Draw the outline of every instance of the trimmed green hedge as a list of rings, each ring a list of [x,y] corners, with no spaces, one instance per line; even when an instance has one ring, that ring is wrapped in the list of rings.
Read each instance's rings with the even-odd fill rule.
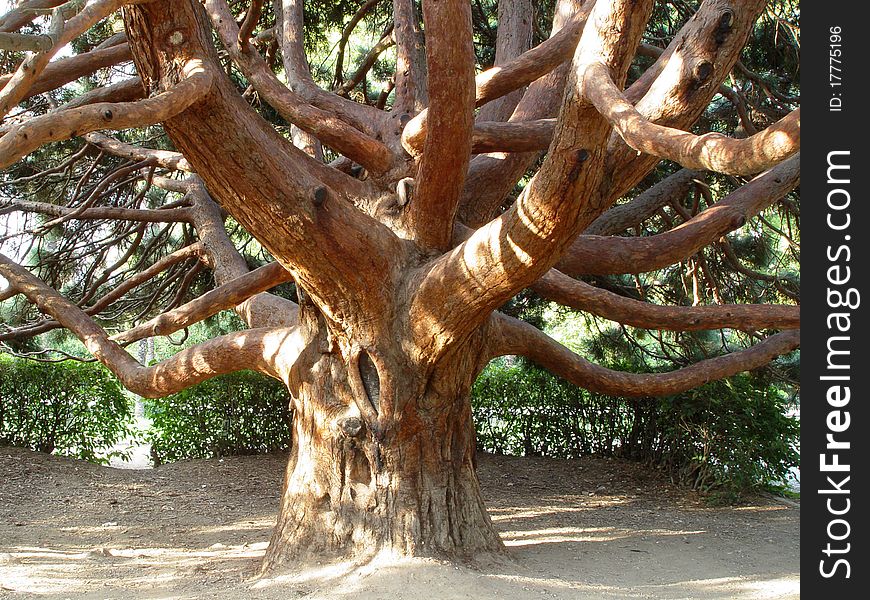
[[[478,378],[473,388],[472,407],[477,428],[478,446],[488,452],[519,455],[541,455],[568,458],[591,454],[621,456],[666,467],[682,482],[732,501],[745,492],[785,481],[791,467],[799,465],[799,420],[785,415],[789,406],[784,393],[745,374],[715,382],[673,397],[637,399],[617,398],[595,394],[582,390],[536,366],[520,360],[492,362]]]
[[[146,401],[145,413],[154,423],[147,439],[152,445],[152,457],[156,465],[176,460],[262,453],[289,449],[291,438],[291,412],[289,408],[289,394],[282,383],[258,373],[243,371],[214,378],[168,397]]]
[[[87,363],[67,362],[52,364],[16,359],[0,354],[0,443],[102,463],[107,463],[110,457],[107,450],[132,433],[132,405],[111,373],[101,366]]]

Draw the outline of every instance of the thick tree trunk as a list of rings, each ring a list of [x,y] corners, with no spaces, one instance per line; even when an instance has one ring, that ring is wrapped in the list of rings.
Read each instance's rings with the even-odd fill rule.
[[[359,370],[372,403],[378,411],[381,380],[391,379],[402,397],[401,407],[379,432],[373,432],[357,408],[347,376],[357,366],[345,363],[338,353],[324,352],[324,338],[305,349],[290,379],[294,408],[294,446],[288,467],[280,513],[263,566],[265,571],[286,561],[318,557],[366,558],[383,551],[401,555],[469,558],[501,552],[504,548],[484,506],[475,469],[475,438],[468,390],[477,370],[465,367],[475,361],[455,360],[441,368],[421,387],[419,375],[402,369],[394,373],[379,372],[372,362],[361,359]]]

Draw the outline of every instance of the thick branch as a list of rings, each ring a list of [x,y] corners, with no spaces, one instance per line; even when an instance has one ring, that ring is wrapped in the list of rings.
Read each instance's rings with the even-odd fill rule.
[[[505,198],[515,187],[517,182],[539,158],[540,152],[523,153],[499,153],[478,155],[471,161],[459,213],[462,222],[472,227],[478,227],[492,219],[502,206]],[[521,99],[509,120],[513,123],[555,117],[558,113],[570,63],[563,63],[558,67],[532,83]],[[584,24],[594,2],[578,0],[557,0],[551,39],[555,38],[563,31],[566,24],[578,19]],[[573,50],[568,51],[568,59]],[[576,47],[576,39],[572,47]]]
[[[578,42],[593,2],[589,2],[583,8],[573,15],[568,23],[547,40],[504,65],[494,67],[478,75],[475,79],[475,107],[480,106],[523,87],[545,75],[570,58]],[[412,154],[419,154],[424,145],[428,129],[429,112],[424,110],[407,123],[403,131],[402,138],[403,146]]]
[[[758,16],[766,4],[765,0],[705,0],[699,9],[675,37],[653,66],[644,73],[625,93],[626,98],[646,120],[659,125],[685,130],[690,128],[704,112],[737,60]],[[615,131],[608,145],[607,176],[600,192],[602,208],[606,208],[642,180],[659,161],[658,157],[638,152],[626,144]]]
[[[100,69],[131,60],[132,56],[129,45],[125,43],[65,58],[49,63],[39,77],[22,96],[21,100],[26,99],[57,88]],[[12,79],[13,74],[0,76],[0,87],[4,86]]]
[[[699,136],[675,129],[654,124],[644,118],[622,94],[612,81],[606,68],[601,63],[590,65],[588,96],[596,107],[608,120],[628,145],[638,151],[674,161],[688,168],[703,169],[736,175],[752,175],[769,168],[798,151],[800,146],[800,109],[796,109],[786,117],[763,131],[745,139],[737,140],[713,132]]]
[[[98,103],[35,117],[14,128],[0,139],[0,168],[6,168],[27,154],[47,143],[65,139],[93,131],[105,129],[120,129],[143,126],[161,122],[185,110],[205,94],[213,83],[211,73],[202,69],[199,61],[190,61],[184,70],[187,77],[169,90],[154,97],[135,102],[117,103]]]
[[[586,64],[602,58],[612,64],[619,79],[624,78],[652,6],[651,0],[597,2],[576,52],[553,143],[545,162],[520,199],[505,213],[474,232],[470,238],[435,262],[420,284],[411,311],[411,321],[420,344],[430,347],[424,353],[438,356],[441,349],[431,347],[438,342],[448,346],[455,339],[461,339],[487,318],[488,314],[517,292],[535,281],[555,263],[565,247],[588,223],[590,208],[587,204],[590,193],[598,187],[603,165],[603,149],[609,134],[608,124],[583,97],[583,83]]]
[[[53,43],[51,38],[46,35],[34,35],[0,32],[0,50],[6,51],[19,52],[27,51],[36,52],[46,51],[51,48]]]
[[[776,334],[748,349],[701,361],[690,366],[666,373],[646,374],[625,373],[608,369],[587,361],[531,325],[499,313],[494,316],[501,333],[493,355],[523,355],[546,369],[578,386],[594,392],[618,396],[639,397],[667,396],[683,392],[710,382],[764,366],[777,357],[795,350],[800,344],[800,331],[796,330]]]
[[[426,55],[429,84],[428,135],[424,143],[417,173],[417,184],[414,198],[407,209],[408,223],[417,241],[422,247],[445,250],[449,246],[452,236],[452,226],[471,153],[471,137],[474,119],[475,84],[474,80],[475,62],[470,4],[461,0],[444,0],[437,2],[423,2],[424,23],[427,36]]]
[[[274,0],[278,36],[289,88],[305,101],[373,137],[381,131],[388,117],[383,111],[353,101],[320,88],[312,79],[304,49],[304,37],[303,0]]]
[[[28,24],[36,18],[41,10],[54,8],[68,1],[69,0],[28,0],[20,3],[16,7],[0,17],[0,32],[13,32]]]
[[[171,86],[177,77],[173,67],[181,57],[197,57],[215,77],[215,87],[192,108],[163,122],[165,131],[201,177],[211,196],[294,276],[331,323],[350,328],[362,319],[389,319],[388,291],[394,284],[394,266],[405,253],[398,239],[390,230],[355,207],[349,200],[369,193],[369,185],[317,161],[289,143],[239,95],[232,82],[222,74],[223,70],[213,44],[211,21],[198,3],[158,0],[124,12],[138,72],[148,87]],[[177,46],[167,45],[167,53],[153,53],[145,40],[169,37],[172,31],[182,31],[185,43]],[[372,279],[382,282],[380,286],[371,286]]]
[[[106,86],[96,88],[76,97],[51,112],[57,113],[65,110],[93,104],[107,102],[111,103],[130,102],[146,97],[146,92],[139,77],[134,77]]]
[[[499,0],[498,5],[498,25],[495,52],[494,67],[501,67],[518,58],[531,49],[534,14],[534,9],[531,0]],[[524,91],[520,88],[516,90],[482,106],[477,117],[478,123],[489,121],[500,122],[508,120],[522,97]]]
[[[145,397],[159,397],[174,393],[215,376],[245,369],[256,370],[286,381],[290,366],[304,345],[297,328],[271,328],[248,330],[223,336],[187,349],[151,367],[144,367],[120,346],[108,338],[105,332],[91,317],[27,271],[0,254],[0,272],[15,288],[43,311],[52,316],[81,340],[89,352],[114,373],[128,390]]]
[[[650,329],[688,331],[727,328],[748,331],[755,331],[766,328],[791,329],[800,328],[800,306],[754,304],[750,305],[675,306],[661,306],[624,297],[571,278],[555,270],[551,270],[530,288],[541,296],[577,310],[588,312],[607,319],[628,325]]]
[[[0,253],[0,274],[42,311],[52,316],[81,340],[89,352],[112,371],[126,388],[139,395],[147,397],[158,397],[174,393],[214,376],[246,369],[258,370],[286,382],[293,362],[303,347],[303,340],[297,328],[267,328],[250,330],[229,334],[187,349],[151,367],[143,367],[119,345],[109,339],[103,329],[87,314],[23,268]]]
[[[414,0],[393,0],[394,30],[397,48],[396,52],[395,97],[392,110],[400,115],[406,115],[421,109],[427,104],[428,96],[425,72],[426,71],[425,56],[421,39],[422,33],[418,31],[416,10]]]
[[[487,152],[522,152],[539,151],[547,149],[551,143],[556,124],[556,119],[541,119],[532,121],[488,122],[477,122],[474,126],[472,145],[472,153],[477,154]]]
[[[244,48],[248,47],[250,38],[262,14],[263,0],[251,0],[250,6],[240,27],[237,39],[240,46]]]
[[[79,13],[64,22],[67,17],[64,9],[68,7],[74,10],[75,6],[68,4],[56,9],[53,13],[49,36],[53,44],[48,49],[31,55],[23,61],[11,78],[0,91],[0,115],[5,115],[25,97],[50,60],[58,50],[83,33],[99,21],[122,6],[126,0],[96,0],[84,6]]]
[[[643,237],[604,237],[580,235],[557,265],[558,269],[570,275],[597,274],[643,273],[665,267],[685,259],[729,232],[739,228],[755,215],[778,200],[797,186],[800,180],[800,154],[798,153],[771,170],[757,177],[711,207],[673,229],[655,236]]]

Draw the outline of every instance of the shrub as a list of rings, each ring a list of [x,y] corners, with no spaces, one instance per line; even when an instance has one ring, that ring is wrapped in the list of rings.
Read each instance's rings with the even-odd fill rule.
[[[499,454],[536,455],[571,458],[592,454],[611,455],[625,443],[625,434],[631,423],[631,406],[623,402],[615,402],[610,398],[592,395],[534,365],[519,359],[505,361],[493,361],[475,381],[472,396],[473,411],[478,435],[478,445],[487,451]]]
[[[682,480],[700,490],[713,493],[725,501],[735,501],[743,492],[785,481],[792,467],[799,465],[798,445],[800,430],[799,420],[786,414],[790,404],[785,395],[775,387],[756,383],[751,376],[743,375],[711,383],[678,396],[661,399],[658,404],[661,454],[679,474]]]
[[[799,421],[786,415],[789,400],[780,390],[749,375],[743,375],[712,383],[674,397],[632,399],[603,396],[580,389],[523,360],[510,359],[492,362],[478,378],[473,388],[472,405],[480,448],[493,453],[523,455],[541,455],[569,458],[592,454],[606,456],[617,455],[665,467],[682,482],[726,500],[737,500],[741,494],[785,480],[790,468],[799,464]]]
[[[106,464],[112,456],[122,454],[105,452],[120,440],[132,434],[132,405],[113,376],[104,368],[95,364],[68,362],[48,364],[0,355],[0,442],[42,452],[58,454]]]
[[[254,372],[244,371],[214,378],[170,396],[145,402],[145,415],[153,420],[152,430],[148,435],[155,464],[193,458],[207,458],[233,455],[262,453],[287,449],[291,439],[291,413],[289,409],[289,395],[282,383]]]

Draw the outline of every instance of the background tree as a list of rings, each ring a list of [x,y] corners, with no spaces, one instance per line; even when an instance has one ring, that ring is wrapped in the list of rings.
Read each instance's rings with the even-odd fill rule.
[[[635,396],[669,395],[767,363],[799,346],[797,289],[790,273],[800,247],[794,190],[799,183],[799,109],[794,110],[794,7],[755,0],[708,0],[702,3],[557,0],[552,11],[523,0],[466,3],[459,0],[338,3],[121,0],[28,0],[0,18],[6,75],[0,93],[0,167],[5,168],[6,227],[0,264],[9,323],[0,338],[16,354],[42,352],[26,340],[61,327],[70,331],[133,392],[156,398],[220,374],[249,368],[282,380],[293,396],[294,448],[266,567],[305,553],[365,554],[385,548],[405,554],[473,555],[503,548],[483,505],[474,469],[475,440],[468,397],[476,375],[494,356],[523,355],[579,386],[601,393]],[[631,327],[676,332],[676,342],[657,334],[664,358],[680,368],[648,374],[612,370],[592,363],[524,321],[498,310],[533,294]],[[196,344],[151,367],[138,363],[123,347],[147,336],[170,335],[231,307],[248,328]],[[743,240],[724,237],[744,227],[779,241],[758,268],[743,264]],[[312,62],[305,50],[330,45],[313,27],[341,23],[331,69]],[[358,27],[380,34],[366,52],[347,52]],[[748,60],[760,60],[763,73],[737,61],[749,40]],[[720,330],[716,341],[684,332]],[[292,280],[296,293],[267,293]],[[71,41],[72,55],[50,60]],[[256,265],[248,256],[275,261]]]

